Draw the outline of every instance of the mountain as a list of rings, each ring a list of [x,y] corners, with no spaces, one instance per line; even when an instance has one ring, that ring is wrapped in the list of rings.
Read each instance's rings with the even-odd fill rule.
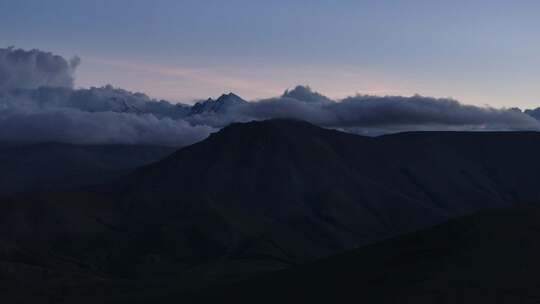
[[[205,101],[198,102],[192,106],[188,115],[195,115],[207,113],[218,113],[222,114],[227,112],[229,108],[248,103],[240,97],[232,93],[221,95],[216,101],[210,98]]]
[[[463,215],[485,208],[501,207],[519,203],[537,203],[540,197],[536,182],[540,176],[540,164],[537,160],[540,150],[540,134],[526,132],[504,133],[476,133],[444,132],[405,133],[374,138],[358,136],[320,128],[303,122],[282,120],[234,124],[200,143],[181,150],[162,161],[138,171],[124,182],[122,192],[116,194],[120,201],[137,199],[132,208],[143,207],[148,213],[157,201],[166,211],[177,210],[181,218],[174,219],[208,238],[193,255],[198,256],[210,245],[215,255],[262,256],[272,252],[267,258],[289,263],[326,255],[369,242],[441,222],[452,217]],[[220,223],[215,226],[206,226],[200,223]]]
[[[67,298],[91,294],[104,297],[129,296],[139,297],[139,292],[151,297],[163,286],[174,286],[175,293],[216,281],[239,278],[256,273],[288,268],[394,236],[424,228],[480,210],[524,204],[537,204],[540,199],[540,189],[536,183],[540,178],[540,132],[422,132],[397,134],[373,138],[324,129],[305,122],[288,120],[269,121],[232,124],[199,143],[179,150],[160,161],[140,168],[128,175],[95,187],[47,195],[27,196],[3,202],[0,206],[0,265],[0,275],[37,289],[27,289],[26,294],[54,297],[63,292]]]
[[[168,103],[170,102],[164,100],[154,101],[145,101],[136,103],[129,99],[117,97],[110,97],[102,106],[109,111],[122,113],[143,114],[152,114],[160,118],[166,117],[176,119],[182,118],[188,115],[191,110],[191,106],[180,103],[176,104]]]
[[[540,208],[520,206],[482,212],[428,229],[387,240],[299,267],[216,287],[205,289],[196,296],[177,300],[183,303],[339,303],[347,302],[379,303],[538,303],[540,296],[539,281],[540,265],[536,262],[540,253],[540,245],[537,241],[540,229]]]
[[[540,108],[536,108],[534,109],[528,109],[523,112],[526,114],[527,114],[532,117],[538,120],[540,120]]]
[[[174,151],[174,148],[162,147],[114,145],[79,145],[49,143],[45,144],[23,145],[0,145],[0,165],[2,169],[0,173],[0,196],[12,195],[23,192],[29,192],[56,191],[98,183],[103,183],[103,179],[110,179],[137,167],[148,164],[163,158]]]

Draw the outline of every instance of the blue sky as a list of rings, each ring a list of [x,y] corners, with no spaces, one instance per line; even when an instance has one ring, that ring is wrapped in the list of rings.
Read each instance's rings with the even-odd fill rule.
[[[151,96],[186,102],[231,91],[251,99],[277,95],[287,88],[300,84],[306,84],[327,95],[338,98],[358,93],[404,95],[418,94],[440,97],[453,97],[470,104],[487,104],[498,107],[506,106],[535,107],[540,105],[540,2],[536,1],[342,1],[295,0],[283,1],[231,0],[227,1],[117,0],[68,1],[54,0],[42,1],[0,0],[0,17],[4,26],[0,27],[0,45],[48,50],[68,57],[79,55],[83,62],[77,72],[76,86],[103,85],[109,83],[124,88],[147,93]]]

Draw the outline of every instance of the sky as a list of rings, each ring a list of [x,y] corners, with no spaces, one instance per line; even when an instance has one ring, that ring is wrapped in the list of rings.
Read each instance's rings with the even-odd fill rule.
[[[76,87],[100,86],[108,84],[134,91],[141,91],[153,97],[188,103],[194,100],[234,92],[247,99],[257,99],[280,95],[285,89],[306,84],[332,98],[341,98],[357,94],[390,95],[411,95],[416,93],[426,96],[455,98],[466,104],[534,108],[540,106],[540,17],[540,1],[433,1],[406,0],[350,1],[288,0],[261,1],[255,0],[206,1],[160,0],[148,1],[128,0],[99,0],[87,1],[65,0],[0,0],[0,47],[38,48],[70,58],[76,55],[83,59],[76,72]]]

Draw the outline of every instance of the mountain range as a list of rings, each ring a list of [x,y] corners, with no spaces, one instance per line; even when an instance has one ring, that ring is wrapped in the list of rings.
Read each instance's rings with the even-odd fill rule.
[[[4,292],[21,301],[47,298],[56,303],[93,300],[132,303],[137,299],[156,299],[166,293],[180,294],[220,282],[229,282],[276,270],[291,269],[350,250],[419,230],[485,209],[508,208],[539,203],[540,191],[536,182],[540,177],[540,132],[413,132],[373,137],[366,137],[323,128],[301,121],[277,119],[265,121],[232,124],[202,141],[174,152],[160,160],[84,187],[45,194],[30,193],[4,200],[0,206],[0,279],[7,283]],[[421,242],[406,243],[402,246],[421,246]],[[383,265],[385,261],[373,260],[374,265]],[[390,251],[394,245],[381,245]],[[447,237],[444,233],[433,238]]]

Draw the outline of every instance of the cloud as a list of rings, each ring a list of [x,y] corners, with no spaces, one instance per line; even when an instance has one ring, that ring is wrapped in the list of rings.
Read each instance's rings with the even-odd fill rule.
[[[28,143],[49,142],[61,142],[81,144],[139,144],[177,146],[184,146],[203,139],[211,133],[233,122],[242,122],[275,118],[291,118],[303,120],[325,127],[366,135],[376,135],[393,132],[425,130],[451,130],[474,131],[497,130],[540,130],[540,122],[533,117],[538,111],[522,111],[518,109],[501,109],[465,105],[451,99],[440,99],[416,95],[411,97],[358,95],[339,100],[333,100],[305,86],[297,86],[278,97],[249,102],[245,102],[234,94],[224,95],[216,100],[209,100],[199,106],[197,111],[191,106],[153,99],[142,93],[131,92],[110,86],[73,89],[73,73],[80,61],[77,57],[69,61],[57,55],[37,50],[27,51],[9,48],[0,50],[0,141]]]
[[[12,48],[0,48],[0,91],[6,91],[14,89],[35,89],[42,86],[57,87],[72,87],[74,81],[73,74],[76,68],[80,63],[80,58],[75,57],[69,61],[58,55],[34,49],[29,51]]]
[[[0,141],[24,143],[55,142],[82,144],[140,144],[174,146],[184,146],[199,141],[215,130],[211,126],[201,125],[193,125],[181,118],[189,111],[189,107],[152,99],[141,93],[134,93],[109,86],[85,89],[73,89],[73,72],[81,60],[76,57],[69,61],[60,56],[38,50],[26,51],[12,48],[0,49]]]
[[[193,126],[183,120],[175,120],[168,118],[160,119],[151,114],[145,114],[139,115],[128,113],[102,112],[94,113],[81,111],[76,109],[60,108],[55,109],[51,108],[45,109],[12,108],[0,111],[0,141],[29,143],[58,142],[80,144],[138,144],[172,146],[184,146],[202,140],[215,130],[207,126]]]
[[[298,100],[306,102],[323,103],[328,103],[333,101],[327,97],[315,92],[308,86],[297,86],[292,90],[286,90],[282,96],[282,98],[289,98]]]
[[[250,119],[289,118],[305,120],[321,126],[340,129],[363,134],[378,134],[403,131],[422,130],[539,130],[540,125],[537,120],[516,109],[499,109],[460,104],[457,100],[432,98],[417,95],[409,97],[395,96],[355,96],[336,101],[331,100],[307,87],[298,87],[291,91],[286,91],[281,97],[258,101],[236,109],[237,119],[245,121]]]
[[[335,103],[329,106],[327,110],[335,114],[337,124],[341,126],[352,126],[357,127],[366,126],[371,127],[419,125],[450,126],[476,126],[480,128],[525,129],[539,127],[538,122],[527,115],[513,110],[464,105],[455,100],[449,99],[438,99],[416,95],[411,97],[389,96],[384,97],[368,96],[359,96],[346,98],[339,103]]]
[[[0,141],[27,143],[56,142],[82,144],[139,144],[173,146],[184,146],[202,140],[216,129],[205,125],[193,125],[181,118],[190,109],[183,105],[175,105],[165,101],[152,100],[144,94],[131,92],[107,86],[102,88],[79,89],[43,87],[31,90],[15,90],[7,94],[0,93]]]
[[[181,104],[173,104],[163,100],[155,100],[142,93],[134,93],[108,85],[103,87],[94,87],[87,89],[81,89],[75,90],[60,88],[41,87],[34,90],[17,90],[11,93],[15,100],[20,103],[23,102],[26,106],[30,106],[42,108],[53,107],[61,107],[77,109],[82,111],[95,113],[109,111],[122,113],[145,114],[152,114],[160,118],[166,117],[171,118],[182,118],[189,110],[189,106]]]

